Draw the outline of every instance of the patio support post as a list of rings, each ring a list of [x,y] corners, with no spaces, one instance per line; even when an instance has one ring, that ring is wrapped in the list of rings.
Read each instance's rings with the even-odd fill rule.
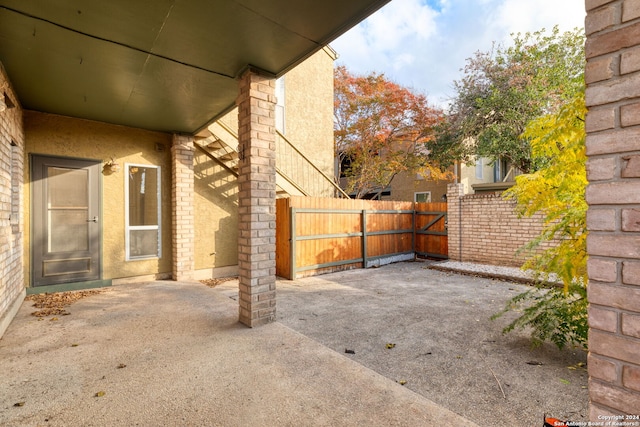
[[[193,278],[194,265],[195,261],[194,252],[194,173],[193,165],[194,153],[194,142],[192,136],[174,134],[171,149],[172,175],[172,192],[171,196],[172,204],[172,276],[173,280],[189,280]]]
[[[276,207],[275,200],[276,187],[275,152],[275,80],[273,76],[266,75],[253,68],[249,68],[241,75],[239,85],[239,96],[237,100],[239,125],[239,216],[238,253],[239,275],[239,321],[251,328],[274,321],[276,314],[276,273],[275,250],[276,223],[275,218]]]

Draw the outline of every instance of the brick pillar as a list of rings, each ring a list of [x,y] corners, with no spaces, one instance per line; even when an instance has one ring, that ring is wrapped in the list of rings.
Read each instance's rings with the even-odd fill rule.
[[[275,151],[275,79],[259,74],[255,69],[249,69],[241,76],[239,84],[240,93],[237,102],[239,109],[239,141],[240,163],[238,182],[239,186],[239,234],[238,238],[239,288],[239,321],[250,327],[258,326],[275,320],[276,307],[275,272],[275,197],[276,190]]]
[[[585,78],[587,83],[586,100],[589,111],[586,118],[588,163],[587,168],[589,184],[587,191],[588,212],[587,221],[589,232],[588,242],[589,302],[589,357],[588,362],[590,407],[589,416],[591,421],[600,421],[603,415],[638,415],[640,411],[640,210],[640,96],[640,2],[636,0],[586,0],[587,16],[585,25],[587,40],[585,47],[587,62]]]
[[[461,246],[461,239],[462,235],[461,230],[461,199],[464,195],[464,189],[463,184],[448,184],[447,189],[447,216],[448,250],[448,255],[450,260],[458,261],[462,261]]]
[[[172,276],[174,280],[189,280],[193,278],[194,264],[194,240],[195,236],[194,227],[194,180],[193,165],[194,151],[193,136],[174,135],[171,148],[172,170],[172,253],[173,257],[172,268]]]

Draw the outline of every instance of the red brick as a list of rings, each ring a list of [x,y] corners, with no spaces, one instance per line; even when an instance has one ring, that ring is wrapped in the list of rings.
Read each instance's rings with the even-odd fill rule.
[[[590,327],[593,328],[609,332],[616,332],[618,327],[618,313],[615,311],[599,308],[599,306],[591,305],[588,310],[588,322]]]
[[[622,14],[622,22],[626,22],[635,19],[640,18],[640,2],[631,0],[627,0],[627,1],[623,3],[622,8],[623,13]]]
[[[589,393],[591,402],[605,406],[625,414],[636,414],[640,405],[640,394],[632,391],[601,383],[602,382],[590,380],[589,383]]]
[[[640,203],[640,191],[638,191],[638,183],[631,181],[626,182],[600,183],[593,183],[588,186],[586,192],[586,197],[587,201],[590,205],[605,204],[631,204]]]
[[[609,180],[613,179],[615,175],[616,165],[616,159],[613,157],[608,157],[606,158],[592,158],[588,159],[586,166],[587,170],[587,176],[589,181]]]
[[[622,53],[620,57],[620,72],[622,75],[637,71],[640,69],[640,48],[636,47],[637,48],[630,49]]]
[[[640,391],[640,367],[636,366],[625,365],[623,366],[622,379],[622,383],[624,387],[637,391]]]
[[[624,77],[609,80],[609,81],[588,86],[585,93],[586,105],[591,107],[610,103],[632,98],[636,98],[640,96],[640,75],[630,74]],[[638,35],[640,38],[640,31]]]
[[[585,3],[586,11],[590,11],[606,4],[614,2],[616,0],[585,0]]]
[[[616,231],[616,219],[615,217],[616,211],[612,209],[602,209],[590,208],[587,213],[587,226],[588,230],[593,231]]]
[[[627,128],[627,129],[601,133],[594,135],[587,135],[586,144],[586,150],[588,156],[617,153],[640,150],[640,131],[637,127]]]
[[[592,401],[589,405],[589,419],[592,423],[602,423],[603,418],[601,417],[608,416],[616,416],[622,415],[618,412],[614,412],[610,410],[598,405]],[[598,425],[594,424],[592,425]]]
[[[622,276],[622,280],[624,284],[635,285],[640,285],[640,261],[623,261]]]
[[[610,257],[631,258],[640,258],[640,235],[612,235],[614,234],[600,235],[590,234],[587,238],[588,253],[591,255],[597,255]]]
[[[617,278],[617,262],[612,260],[607,260],[591,257],[588,261],[588,272],[590,280],[595,280],[603,282],[615,282]]]
[[[587,40],[585,44],[585,53],[587,59],[609,53],[616,52],[622,49],[632,47],[637,45],[637,41],[640,40],[640,23],[631,25],[612,31],[600,34],[591,35]]]
[[[594,132],[614,128],[615,124],[615,109],[608,107],[606,108],[592,109],[587,113],[586,120],[585,124],[587,132]]]
[[[590,329],[589,334],[589,349],[592,353],[631,363],[636,363],[640,362],[640,341],[636,339],[625,337],[615,334],[600,331],[596,329]]]
[[[636,315],[628,313],[622,313],[622,333],[631,337],[640,338],[640,315]],[[640,363],[640,360],[637,362]]]
[[[588,290],[588,298],[590,303],[634,312],[640,312],[640,288],[628,286],[612,285],[594,281],[589,283]]]
[[[585,34],[590,35],[601,30],[612,27],[615,23],[615,15],[616,9],[614,5],[600,9],[590,13],[586,16],[585,23]]]
[[[640,209],[622,209],[622,230],[632,232],[640,231]]]
[[[610,382],[614,382],[618,379],[617,369],[617,365],[609,360],[607,360],[590,353],[588,356],[587,364],[589,376]]]
[[[631,156],[626,156],[622,158],[625,162],[622,170],[621,177],[624,178],[636,178],[640,177],[640,155],[635,155]]]
[[[624,127],[632,126],[640,124],[640,103],[633,103],[635,104],[630,104],[620,107],[620,116],[621,126]]]

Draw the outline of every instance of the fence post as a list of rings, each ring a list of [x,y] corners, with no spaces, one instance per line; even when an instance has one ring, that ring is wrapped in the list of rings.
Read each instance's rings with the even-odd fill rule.
[[[367,224],[366,220],[367,216],[367,210],[362,210],[361,216],[362,220],[361,219],[362,229],[362,252],[363,264],[363,268],[367,268]]]
[[[414,261],[417,257],[416,252],[416,216],[417,218],[416,211],[416,202],[413,203],[412,224],[412,243],[411,247],[414,254]]]
[[[296,212],[296,208],[292,207],[290,209],[290,255],[290,280],[295,280],[297,272],[296,271]]]

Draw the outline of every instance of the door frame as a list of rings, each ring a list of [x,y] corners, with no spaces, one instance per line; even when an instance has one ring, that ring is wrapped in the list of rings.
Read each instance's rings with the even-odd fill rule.
[[[111,280],[103,280],[103,226],[102,222],[103,214],[103,182],[101,170],[97,173],[97,209],[100,220],[98,224],[97,261],[98,278],[94,280],[86,280],[72,281],[58,284],[42,285],[34,286],[35,276],[34,274],[36,242],[35,227],[35,215],[42,213],[35,211],[34,179],[33,175],[34,167],[34,162],[36,158],[44,158],[75,161],[79,161],[91,163],[98,167],[102,164],[102,160],[97,159],[36,153],[29,153],[29,186],[30,190],[29,199],[30,210],[29,219],[29,252],[30,256],[29,269],[29,281],[26,294],[32,294],[48,292],[57,292],[102,287],[111,285]]]

